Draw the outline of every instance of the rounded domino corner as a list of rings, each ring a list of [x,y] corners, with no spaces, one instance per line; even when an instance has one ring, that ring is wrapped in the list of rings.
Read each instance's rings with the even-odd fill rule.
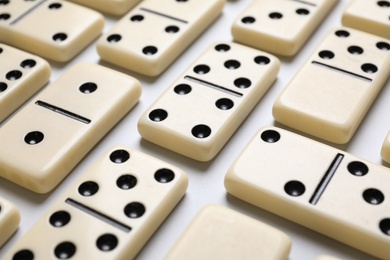
[[[381,150],[381,156],[384,161],[388,163],[390,163],[390,132],[389,132],[386,137],[383,143]]]
[[[8,201],[2,198],[0,198],[0,235],[1,233],[0,240],[0,249],[10,238],[17,230],[20,223],[21,217],[19,210],[11,203]]]

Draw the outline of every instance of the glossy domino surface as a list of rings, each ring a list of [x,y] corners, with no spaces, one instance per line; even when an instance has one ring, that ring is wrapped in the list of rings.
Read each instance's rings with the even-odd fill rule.
[[[141,1],[139,0],[96,0],[92,1],[88,0],[69,0],[71,1],[78,4],[86,6],[99,11],[103,13],[106,13],[112,15],[119,15],[117,16],[123,15],[126,13],[133,7]]]
[[[332,29],[285,88],[276,100],[273,107],[273,115],[276,121],[300,131],[331,142],[342,144],[349,142],[355,132],[390,75],[390,41],[385,39],[349,28]]]
[[[101,37],[97,44],[97,51],[102,59],[114,64],[147,76],[156,76],[160,74],[220,15],[225,2],[225,0],[208,0],[186,1],[164,0],[144,0],[125,16],[110,30]]]
[[[49,80],[51,73],[50,65],[46,61],[39,57],[0,43],[0,122],[6,118],[28,99],[46,84]]]
[[[1,197],[0,198],[0,250],[3,245],[9,238],[17,229],[19,225],[20,221],[20,213],[18,209],[10,202]]]
[[[342,24],[345,26],[357,29],[389,39],[390,39],[390,2],[381,0],[374,1],[358,0],[352,0],[347,7],[346,7],[342,17]]]
[[[104,19],[102,15],[94,11],[67,1],[57,0],[2,0],[0,6],[0,41],[13,46],[52,60],[60,62],[66,62],[73,58],[97,37],[102,31],[104,24]]]
[[[261,259],[265,260],[280,259],[287,259],[291,248],[291,241],[288,236],[276,229],[263,223],[232,210],[224,207],[212,205],[208,205],[201,210],[183,233],[164,259],[169,260],[191,259],[191,260],[214,259]]]
[[[253,0],[251,4],[238,16],[232,27],[232,34],[235,41],[262,50],[285,56],[292,56],[297,53],[320,23],[327,15],[338,0],[310,0],[306,1],[286,0]]]
[[[225,176],[225,186],[229,193],[243,200],[269,211],[382,259],[388,259],[390,255],[390,205],[388,184],[390,180],[390,170],[383,166],[374,164],[337,149],[276,127],[264,127],[257,132],[232,165]]]
[[[0,176],[38,193],[46,193],[55,187],[85,155],[137,102],[141,93],[141,87],[139,81],[129,76],[98,65],[87,63],[79,63],[74,66],[35,98],[21,111],[0,129],[0,142],[4,145],[0,146]]]
[[[133,259],[146,242],[178,203],[184,194],[188,184],[187,175],[178,168],[147,155],[125,147],[115,147],[106,153],[57,201],[13,248],[6,255],[4,259]]]
[[[279,69],[280,63],[278,59],[271,55],[239,44],[226,42],[219,42],[211,45],[145,112],[139,120],[138,129],[143,138],[171,150],[196,160],[203,161],[209,161],[217,154],[275,80]]]

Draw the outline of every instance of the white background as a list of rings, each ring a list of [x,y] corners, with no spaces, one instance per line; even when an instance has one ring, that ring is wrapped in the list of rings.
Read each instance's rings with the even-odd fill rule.
[[[172,213],[151,238],[138,255],[138,259],[161,259],[175,242],[178,237],[200,209],[207,204],[217,204],[226,206],[269,224],[288,234],[292,240],[293,245],[289,259],[299,260],[313,259],[322,254],[332,255],[344,259],[374,259],[364,253],[249,204],[227,194],[223,184],[223,179],[228,168],[249,140],[260,127],[267,125],[282,126],[274,122],[271,111],[274,100],[311,53],[331,28],[341,25],[341,15],[348,1],[341,0],[298,54],[292,59],[281,58],[282,64],[278,79],[215,159],[206,163],[197,162],[179,155],[141,139],[136,127],[139,117],[164,90],[213,42],[223,40],[232,40],[230,29],[234,20],[252,0],[233,0],[226,3],[223,13],[209,29],[202,35],[159,77],[149,78],[130,72],[100,61],[93,43],[75,59],[66,64],[51,63],[53,71],[50,83],[74,64],[80,61],[88,61],[113,68],[133,76],[142,82],[143,92],[139,103],[127,116],[108,133],[53,192],[43,195],[36,194],[0,178],[0,195],[14,203],[21,211],[22,220],[18,231],[0,251],[0,260],[4,254],[40,217],[50,206],[93,162],[110,148],[116,145],[124,145],[139,150],[175,165],[185,171],[189,177],[189,186],[185,196]],[[389,82],[387,83],[349,144],[336,147],[378,164],[386,164],[381,160],[380,153],[381,145],[390,127],[390,119],[388,115],[390,98]],[[120,18],[106,16],[105,33]],[[351,214],[350,222],[354,222],[354,215]],[[22,157],[19,163],[23,163]]]

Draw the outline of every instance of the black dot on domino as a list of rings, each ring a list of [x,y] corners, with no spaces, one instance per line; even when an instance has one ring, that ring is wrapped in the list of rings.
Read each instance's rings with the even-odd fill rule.
[[[374,64],[368,63],[366,63],[362,65],[361,68],[363,71],[369,74],[372,74],[377,72],[378,70],[378,69]]]
[[[350,163],[349,163],[347,167],[348,171],[353,175],[360,177],[365,175],[367,174],[369,170],[366,164],[363,163],[358,161],[354,161]]]
[[[118,34],[113,34],[107,37],[107,41],[110,43],[114,43],[119,42],[122,38],[122,36]]]
[[[9,0],[0,0],[0,6],[3,5],[4,6],[8,4],[9,4]]]
[[[304,8],[300,8],[296,10],[296,12],[299,16],[300,15],[304,16],[309,14],[310,13],[309,10],[308,10]]]
[[[172,170],[164,168],[165,169],[160,169],[155,172],[154,177],[157,182],[162,183],[168,183],[174,180],[175,176],[174,172]]]
[[[231,100],[227,98],[222,98],[216,101],[216,107],[222,110],[229,110],[234,106],[234,102]]]
[[[155,122],[159,122],[163,121],[167,118],[168,114],[165,110],[161,109],[155,109],[149,113],[149,119]]]
[[[385,7],[386,8],[390,7],[390,2],[388,1],[378,1],[377,4],[381,7]]]
[[[230,46],[226,44],[219,44],[215,47],[215,51],[216,50],[219,52],[226,52],[230,50]]]
[[[140,15],[133,15],[130,19],[131,21],[136,22],[140,22],[144,20],[144,16]]]
[[[177,85],[174,89],[174,92],[180,95],[185,95],[191,92],[192,90],[191,86],[187,84],[181,84]]]
[[[139,218],[143,216],[145,212],[145,209],[144,205],[138,202],[132,202],[127,205],[126,206],[124,210],[125,215],[130,218]]]
[[[335,55],[334,54],[333,52],[326,50],[321,51],[319,53],[319,57],[326,60],[333,59]]]
[[[257,20],[253,17],[249,16],[242,18],[241,22],[245,24],[251,24],[255,22]]]
[[[269,16],[271,19],[278,20],[282,18],[283,16],[281,13],[277,12],[273,12],[269,14]]]
[[[255,63],[256,63],[260,65],[266,65],[270,63],[270,59],[268,57],[264,56],[258,56],[254,58]]]
[[[0,23],[1,21],[5,21],[9,19],[10,19],[11,15],[7,13],[1,13],[0,16]]]
[[[390,218],[385,218],[387,219],[383,219],[380,223],[380,225],[379,225],[381,230],[385,235],[390,236]]]
[[[31,59],[27,59],[23,61],[22,61],[20,65],[21,67],[25,69],[29,69],[35,67],[36,65],[36,61],[35,61]]]
[[[118,178],[116,184],[117,182],[117,186],[122,189],[125,190],[131,189],[135,187],[137,183],[137,178],[132,175],[126,174],[127,175],[123,175]]]
[[[390,44],[385,42],[378,42],[376,45],[378,49],[386,51],[389,51],[390,49]]]
[[[52,226],[57,228],[60,227],[66,226],[69,223],[71,219],[71,217],[69,213],[65,211],[57,211],[50,216],[49,221]]]
[[[238,69],[241,65],[239,61],[235,60],[229,60],[225,62],[224,65],[227,69],[232,69],[230,70]]]
[[[102,251],[106,251],[104,252],[110,251],[116,248],[118,244],[118,240],[116,236],[111,234],[104,234],[99,237],[96,242],[96,246]]]
[[[125,150],[121,149],[120,150],[116,150],[111,153],[110,155],[110,159],[113,163],[120,164],[125,162],[130,158],[130,154]]]
[[[173,34],[179,32],[180,28],[179,30],[179,27],[175,26],[169,26],[165,28],[165,31],[168,33]]]
[[[99,185],[95,182],[91,181],[86,181],[79,186],[78,190],[81,195],[87,197],[92,196],[97,193],[99,189]]]
[[[53,35],[52,39],[56,42],[61,42],[65,41],[68,37],[67,34],[63,33],[58,33],[54,35]]]
[[[298,181],[289,181],[289,182],[285,184],[284,189],[287,194],[293,197],[297,197],[303,195],[305,191],[305,187],[304,184]]]
[[[349,47],[348,48],[348,52],[354,55],[359,55],[363,53],[364,52],[362,48],[358,46],[351,46]]]
[[[62,4],[58,3],[53,3],[49,5],[49,9],[53,10],[60,9],[62,6]]]
[[[363,197],[366,202],[373,205],[377,205],[381,204],[384,200],[385,198],[383,194],[380,190],[372,188],[368,189],[363,192]]]
[[[34,258],[34,253],[33,255],[32,251],[26,249],[22,249],[24,250],[21,250],[14,254],[13,258],[11,259],[16,260],[33,260]]]
[[[192,135],[197,138],[202,139],[209,137],[211,135],[211,131],[212,132],[210,127],[206,125],[202,124],[198,125],[196,125],[196,126],[192,128]]]
[[[0,82],[0,93],[6,90],[8,86],[6,83],[2,82]]]
[[[54,252],[57,258],[62,259],[70,259],[76,252],[76,247],[73,243],[66,241],[67,242],[63,242],[56,246]]]
[[[235,86],[241,89],[244,89],[250,87],[252,83],[251,82],[249,79],[245,78],[239,78],[235,80],[234,83]]]
[[[30,145],[34,145],[38,144],[43,141],[44,138],[44,134],[42,132],[38,131],[32,131],[27,134],[24,139],[25,142]]]
[[[157,53],[158,51],[158,49],[154,46],[148,46],[144,47],[142,51],[145,55],[150,56],[151,56]]]
[[[89,82],[82,84],[79,88],[80,92],[85,93],[83,94],[88,94],[92,93],[97,90],[97,84],[90,82]]]
[[[277,131],[271,130],[266,130],[261,134],[261,138],[264,142],[271,143],[275,143],[279,141],[281,136],[280,135]]]
[[[200,65],[198,65],[194,67],[194,72],[200,75],[206,74],[210,71],[210,67],[206,65],[202,64]]]
[[[23,75],[21,71],[17,70],[13,70],[9,72],[6,75],[6,79],[11,80],[9,81],[14,81],[20,79],[22,76]]]
[[[341,38],[345,38],[349,37],[350,33],[348,31],[344,30],[339,30],[335,32],[336,36],[340,37]]]

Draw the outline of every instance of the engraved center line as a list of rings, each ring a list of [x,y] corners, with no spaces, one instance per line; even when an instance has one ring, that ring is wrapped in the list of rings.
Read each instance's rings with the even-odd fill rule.
[[[10,25],[14,25],[22,19],[32,12],[44,3],[48,1],[47,0],[43,0],[39,2],[30,8],[13,20],[10,24]]]
[[[199,84],[216,90],[221,91],[234,96],[238,97],[242,97],[244,95],[240,93],[229,89],[212,83],[196,78],[187,75],[183,78],[185,79]]]
[[[76,201],[72,199],[68,198],[65,202],[70,205],[84,212],[113,226],[127,233],[129,233],[130,232],[132,228],[124,224],[93,209]]]
[[[80,122],[87,124],[91,123],[91,120],[87,118],[81,116],[71,112],[64,109],[50,104],[42,101],[36,101],[35,104],[42,107],[50,110],[56,113],[63,115]]]
[[[372,82],[372,79],[355,73],[345,70],[329,65],[319,62],[315,61],[312,61],[312,64],[320,66],[333,70],[340,72],[344,74],[346,74],[354,77],[368,82]]]
[[[313,205],[316,205],[326,188],[329,183],[337,170],[345,155],[338,153],[327,170],[325,174],[318,185],[314,193],[311,198],[310,197],[309,203]]]
[[[312,6],[318,6],[316,4],[301,0],[290,0],[293,1],[298,2],[304,4]]]
[[[150,9],[144,8],[140,8],[140,10],[151,13],[157,15],[173,20],[183,23],[187,24],[188,22],[188,21],[168,15],[165,14],[160,12],[155,11]]]

